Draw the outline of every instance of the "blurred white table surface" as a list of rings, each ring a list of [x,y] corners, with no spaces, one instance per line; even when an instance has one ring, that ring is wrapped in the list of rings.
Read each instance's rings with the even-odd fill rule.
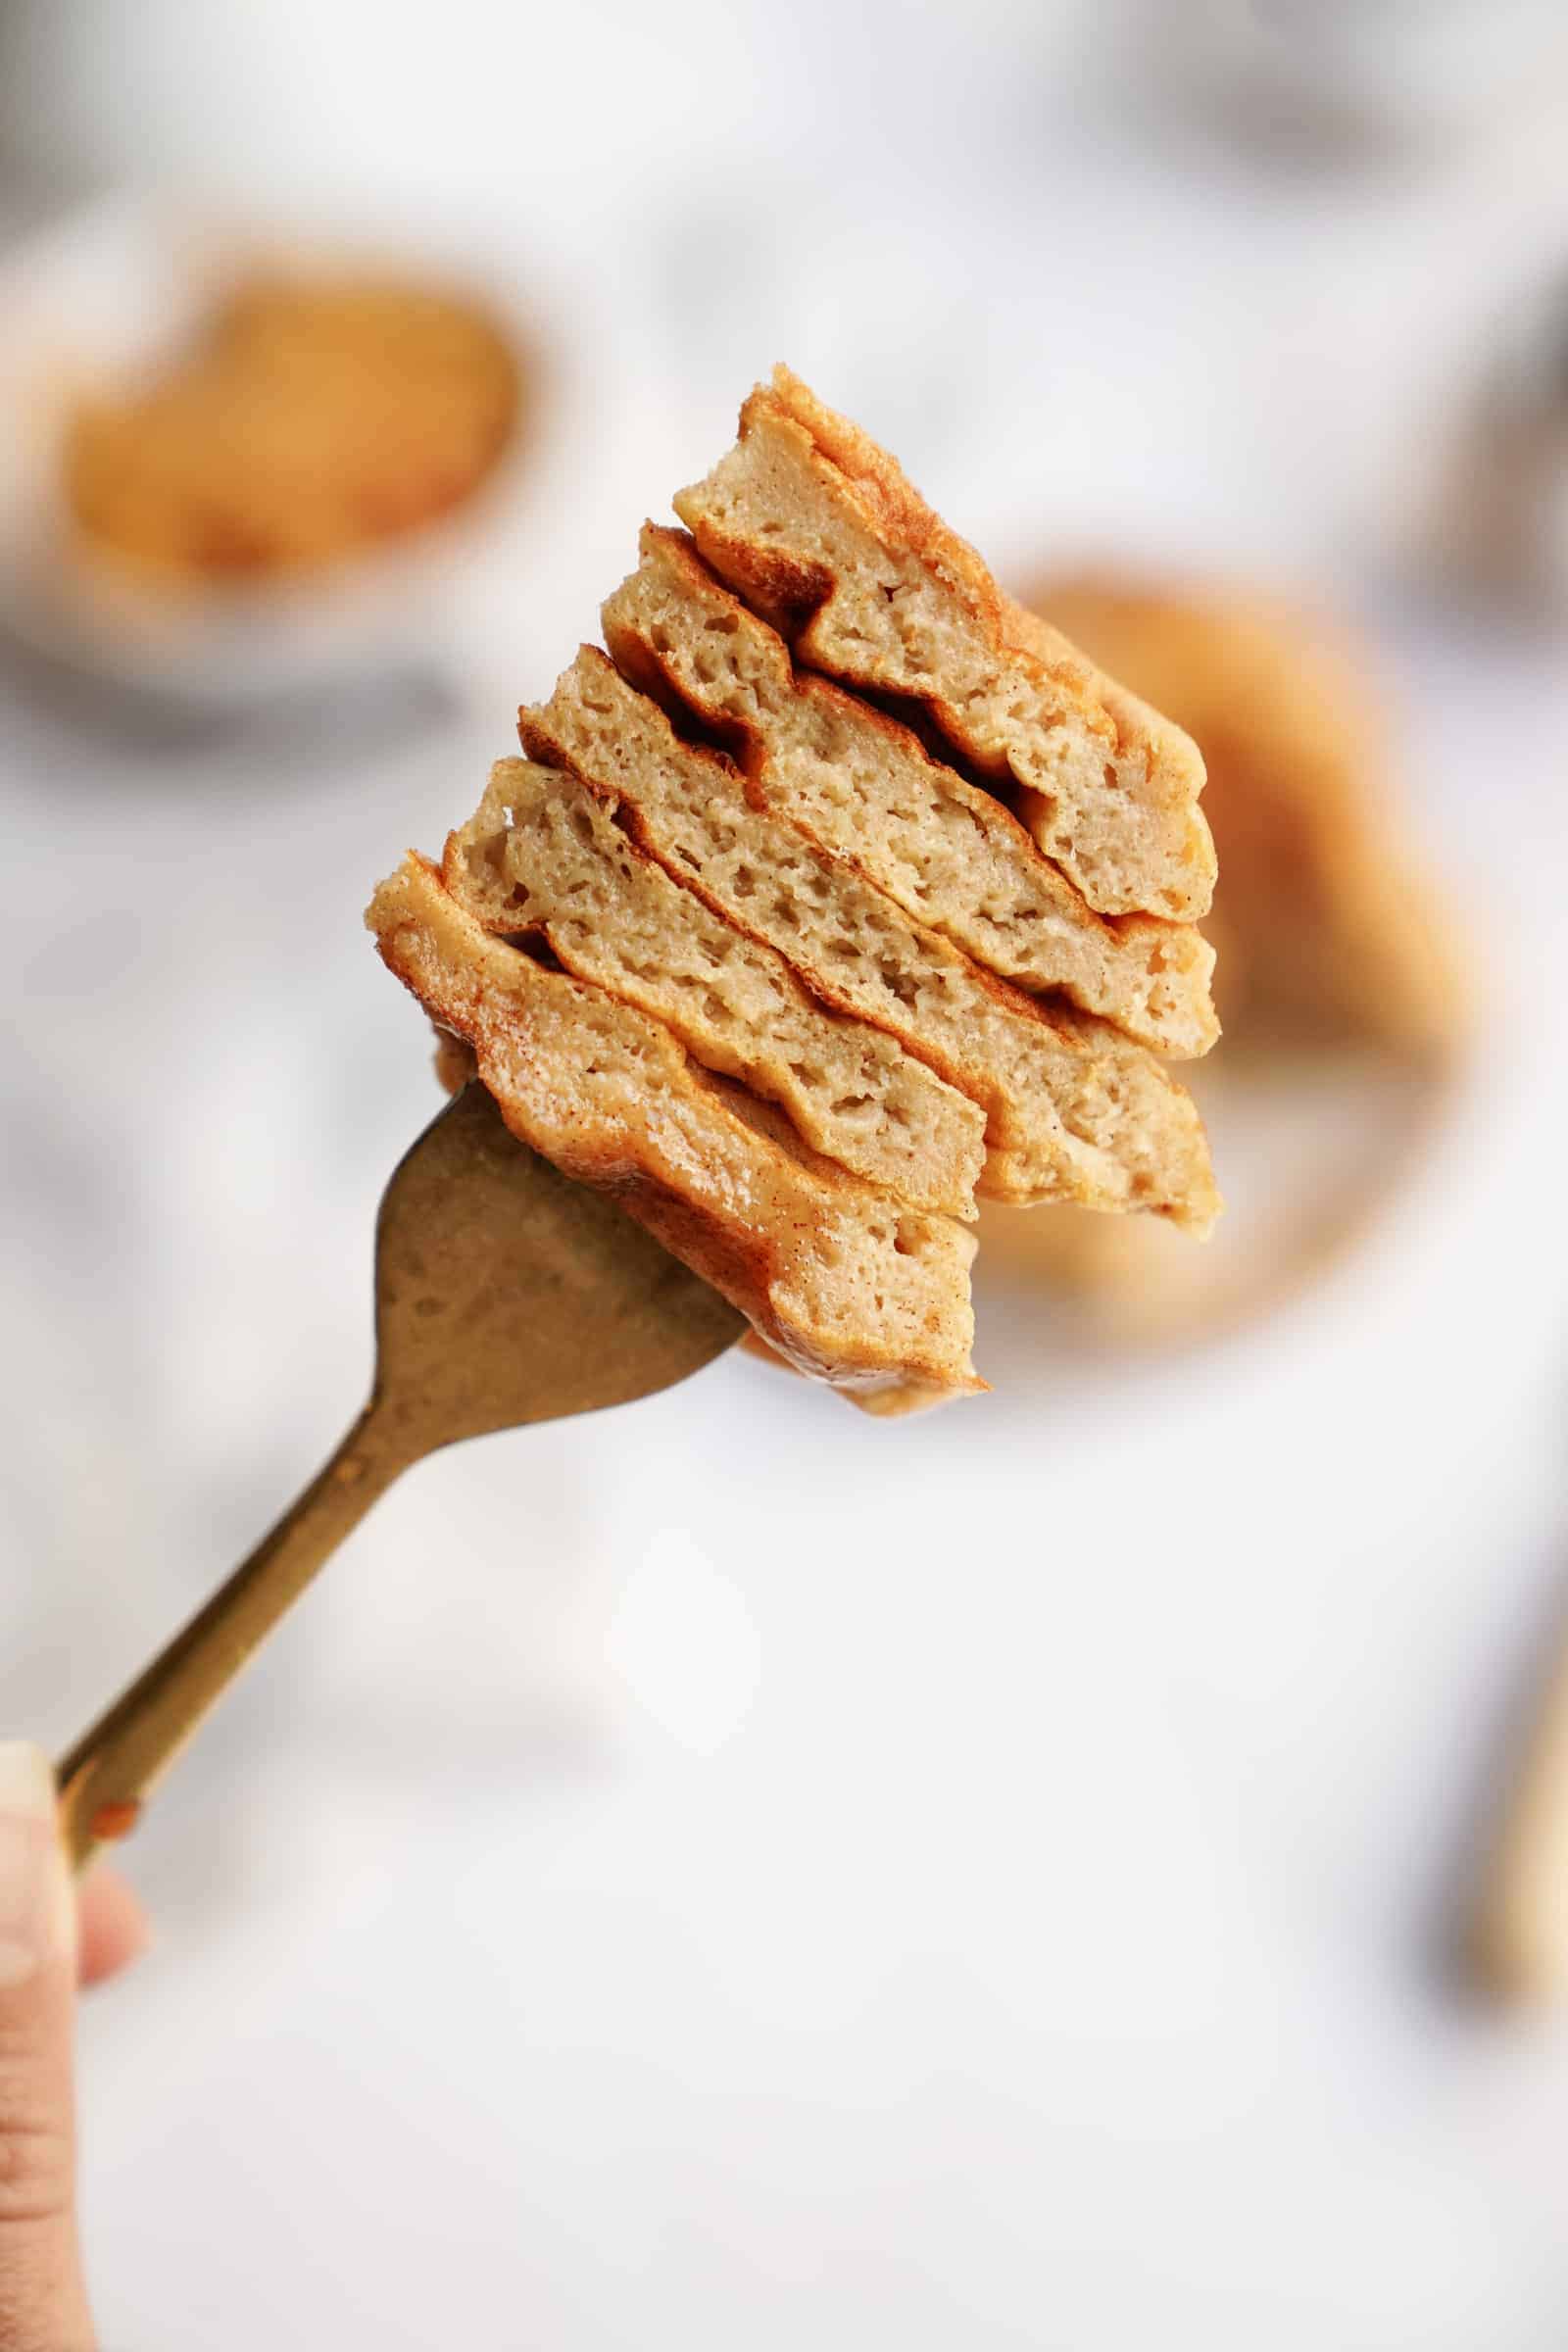
[[[719,453],[744,384],[782,354],[892,442],[942,508],[1007,567],[1091,549],[1217,562],[1318,588],[1368,618],[1403,714],[1406,780],[1424,835],[1466,898],[1494,1017],[1467,1094],[1398,1213],[1304,1303],[1227,1345],[1127,1368],[1075,1369],[1018,1303],[986,1302],[978,1353],[996,1394],[930,1419],[884,1427],[739,1359],[642,1408],[487,1443],[423,1466],[381,1505],[169,1786],[127,1856],[164,1924],[159,1952],[88,2007],[82,2057],[89,2244],[106,2352],[685,2347],[908,2346],[1556,2352],[1568,2304],[1568,2039],[1496,2023],[1454,1997],[1446,1951],[1475,1805],[1565,1590],[1562,930],[1568,708],[1559,648],[1440,615],[1399,592],[1376,490],[1425,414],[1409,322],[1428,321],[1441,241],[1471,211],[1454,179],[1271,179],[1112,113],[1029,111],[1015,91],[991,150],[791,148],[779,121],[739,174],[736,142],[637,163],[635,233],[577,200],[573,234],[642,327],[646,368],[571,544],[533,548],[455,701],[194,736],[17,684],[0,710],[8,1102],[4,1728],[71,1737],[287,1501],[357,1406],[368,1369],[370,1217],[385,1171],[434,1104],[422,1028],[359,929],[367,888],[409,842],[435,847],[632,558],[636,523]],[[515,198],[537,217],[550,189],[518,160]]]

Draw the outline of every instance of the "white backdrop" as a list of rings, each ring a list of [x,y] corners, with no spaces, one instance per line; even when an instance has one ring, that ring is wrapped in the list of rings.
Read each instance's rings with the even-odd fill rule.
[[[636,524],[725,445],[741,391],[779,355],[893,443],[943,509],[1008,570],[1088,550],[1217,561],[1321,590],[1367,620],[1402,712],[1405,776],[1424,837],[1466,896],[1494,1012],[1480,1067],[1398,1217],[1284,1321],[1196,1356],[1075,1373],[1016,1300],[986,1298],[979,1352],[998,1393],[932,1420],[881,1429],[745,1361],[615,1417],[497,1440],[423,1468],[383,1504],[170,1787],[132,1854],[165,1926],[160,1952],[90,2007],[84,2050],[89,2243],[108,2352],[703,2347],[863,2344],[1555,2352],[1568,2291],[1568,2044],[1472,2014],[1450,1992],[1444,1952],[1477,1792],[1563,1594],[1563,1018],[1558,971],[1568,706],[1558,646],[1441,612],[1399,573],[1393,521],[1456,354],[1562,206],[1550,110],[1429,153],[1260,161],[1123,65],[1094,9],[526,11],[299,8],[108,7],[14,12],[35,97],[0,108],[12,151],[83,175],[203,177],[262,196],[338,180],[403,214],[465,217],[490,264],[545,250],[583,272],[585,314],[618,318],[605,463],[555,492],[448,687],[236,731],[162,725],[19,684],[0,714],[8,1101],[6,1726],[67,1739],[256,1535],[334,1441],[367,1377],[369,1222],[383,1173],[432,1103],[420,1026],[358,929],[367,888],[409,841],[434,845],[633,557]]]

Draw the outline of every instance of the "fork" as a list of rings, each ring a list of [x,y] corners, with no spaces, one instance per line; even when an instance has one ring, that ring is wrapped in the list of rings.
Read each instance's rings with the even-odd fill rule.
[[[742,1316],[603,1195],[572,1182],[510,1134],[485,1089],[470,1079],[411,1148],[389,1178],[378,1211],[375,1255],[376,1366],[369,1399],[329,1460],[233,1574],[68,1753],[58,1767],[61,1836],[75,1868],[136,1825],[152,1788],[226,1689],[340,1544],[399,1475],[428,1453],[465,1439],[631,1401],[675,1385],[725,1351],[747,1327]]]

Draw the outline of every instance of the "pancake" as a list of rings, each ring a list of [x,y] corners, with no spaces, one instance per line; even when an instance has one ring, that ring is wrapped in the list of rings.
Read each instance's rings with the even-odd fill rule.
[[[984,1114],[881,1030],[829,1010],[807,991],[780,955],[731,926],[676,882],[617,825],[613,808],[567,774],[514,759],[497,762],[478,815],[448,841],[442,878],[456,899],[493,930],[541,938],[565,969],[662,1020],[695,1059],[778,1103],[813,1150],[917,1206],[969,1217],[984,1149]]]
[[[883,893],[767,810],[750,807],[742,774],[722,753],[681,741],[663,710],[624,680],[602,653],[584,647],[548,703],[518,714],[523,747],[535,760],[566,768],[620,807],[639,843],[727,920],[780,951],[822,1001],[884,1029],[986,1110],[988,1151],[978,1190],[1020,1204],[1065,1200],[1104,1208],[1149,1210],[1204,1231],[1218,1208],[1204,1137],[1191,1099],[1151,1055],[1103,1021],[1045,1004],[986,972],[941,936],[914,923]]]
[[[1202,1055],[1215,1037],[1210,950],[1195,925],[1209,901],[1213,849],[1197,804],[1203,769],[1192,745],[999,593],[983,565],[917,499],[891,461],[783,371],[746,404],[739,448],[678,505],[696,536],[647,526],[639,566],[603,607],[608,653],[584,646],[548,698],[518,711],[523,758],[497,762],[476,814],[449,835],[442,868],[414,857],[376,894],[368,917],[383,957],[458,1046],[441,1056],[447,1077],[472,1067],[516,1134],[572,1177],[607,1190],[749,1317],[757,1344],[881,1415],[977,1390],[969,1285],[976,1196],[1025,1208],[1048,1202],[1203,1234],[1220,1206],[1198,1109],[1161,1057]]]
[[[622,673],[684,709],[736,743],[754,804],[794,824],[888,894],[908,915],[945,936],[991,970],[1033,992],[1055,992],[1155,1050],[1186,1058],[1203,1054],[1219,1034],[1208,987],[1214,953],[1195,928],[1141,915],[1097,915],[995,796],[929,754],[913,732],[831,682],[794,667],[783,640],[708,572],[686,536],[648,525],[642,536],[642,564],[602,608],[606,642]]]
[[[731,1301],[789,1363],[873,1403],[921,1402],[981,1388],[970,1363],[972,1322],[967,1284],[973,1238],[952,1219],[915,1212],[808,1150],[766,1104],[698,1069],[662,1025],[592,985],[543,966],[466,914],[428,862],[412,856],[375,893],[367,918],[383,959],[438,1020],[472,1047],[478,1072],[514,1133],[574,1178],[603,1189]]]
[[[743,406],[738,443],[708,476],[673,502],[708,565],[791,643],[798,660],[855,687],[910,699],[988,782],[1012,786],[1027,829],[1097,911],[1194,919],[1207,911],[1215,873],[1213,846],[1199,805],[1204,763],[1189,737],[1095,669],[1062,635],[1004,598],[980,558],[931,512],[888,455],[783,368]]]

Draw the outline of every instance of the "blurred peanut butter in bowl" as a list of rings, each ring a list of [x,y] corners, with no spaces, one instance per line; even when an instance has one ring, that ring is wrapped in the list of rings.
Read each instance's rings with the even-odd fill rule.
[[[522,577],[552,482],[574,477],[603,434],[620,366],[594,299],[516,230],[492,246],[471,222],[223,219],[198,205],[122,194],[60,219],[5,256],[0,288],[0,632],[23,657],[140,698],[220,714],[416,673],[459,690],[493,635],[499,584]]]
[[[135,574],[155,589],[181,589],[292,574],[339,563],[461,508],[492,471],[525,417],[527,384],[520,355],[479,304],[432,286],[376,277],[297,273],[246,277],[215,303],[183,349],[138,380],[76,401],[65,428],[60,458],[69,511],[83,554]]]

